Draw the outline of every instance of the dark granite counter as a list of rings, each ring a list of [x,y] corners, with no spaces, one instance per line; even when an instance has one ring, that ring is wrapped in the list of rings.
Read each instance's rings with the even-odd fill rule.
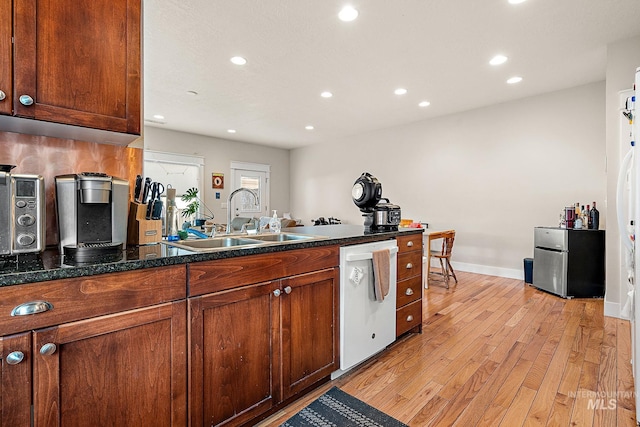
[[[16,256],[0,257],[0,286],[7,286],[110,273],[227,258],[330,245],[348,245],[388,239],[407,233],[422,233],[424,229],[402,228],[398,231],[376,232],[365,232],[363,226],[355,225],[327,225],[286,228],[282,232],[287,232],[323,236],[327,239],[307,241],[295,241],[282,245],[265,245],[247,248],[230,249],[208,252],[194,252],[180,249],[160,243],[146,246],[130,246],[116,259],[100,259],[93,263],[72,265],[66,263],[57,248],[47,248],[42,254],[25,254]]]

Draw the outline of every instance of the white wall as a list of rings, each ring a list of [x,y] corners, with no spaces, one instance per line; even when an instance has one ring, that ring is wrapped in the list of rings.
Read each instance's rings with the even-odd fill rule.
[[[617,174],[621,158],[627,149],[620,146],[619,124],[620,119],[619,104],[619,91],[632,88],[635,76],[635,69],[640,66],[640,36],[610,44],[607,49],[606,92],[606,147],[608,176],[607,185],[607,194],[609,201],[607,208],[607,214],[611,219],[606,238],[607,252],[606,278],[607,282],[607,291],[605,297],[605,315],[619,317],[621,308],[627,300],[626,269],[621,267],[624,261],[621,256],[620,237],[615,219],[616,215],[616,196]]]
[[[271,202],[271,209],[276,209],[280,212],[290,212],[289,185],[289,150],[192,134],[146,126],[144,130],[144,148],[156,151],[202,156],[205,160],[204,181],[204,202],[213,212],[217,223],[226,223],[227,213],[226,209],[222,209],[221,204],[226,202],[229,194],[230,176],[230,161],[238,161],[271,165],[271,182],[270,186]],[[224,173],[225,185],[224,190],[214,190],[211,186],[211,175],[214,171]],[[221,191],[221,196],[220,200],[215,200],[215,191]]]
[[[364,171],[372,173],[383,185],[383,195],[402,208],[402,217],[427,222],[432,229],[457,229],[453,261],[460,269],[514,277],[523,277],[523,258],[533,256],[533,228],[540,225],[557,226],[561,208],[576,202],[586,205],[596,201],[603,207],[606,190],[605,159],[605,83],[601,82],[574,88],[368,134],[320,145],[291,150],[291,190],[292,210],[304,219],[333,216],[351,223],[362,223],[359,211],[352,202],[350,192],[353,182]],[[606,212],[601,208],[601,228],[606,228]]]

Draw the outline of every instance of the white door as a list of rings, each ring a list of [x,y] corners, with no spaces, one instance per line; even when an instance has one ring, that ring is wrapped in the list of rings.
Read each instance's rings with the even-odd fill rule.
[[[235,195],[232,201],[232,206],[227,207],[232,210],[232,217],[241,217],[258,218],[262,216],[269,216],[269,182],[270,166],[266,165],[232,162],[231,170],[232,172],[232,186],[229,191],[231,192],[238,188],[244,187],[253,190],[258,196],[258,200],[246,192],[241,192]]]

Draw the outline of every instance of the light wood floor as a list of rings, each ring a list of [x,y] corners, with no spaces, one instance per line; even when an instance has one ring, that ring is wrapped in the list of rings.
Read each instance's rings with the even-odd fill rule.
[[[631,365],[630,322],[603,316],[603,300],[583,299],[567,300],[539,291],[518,280],[458,272],[459,283],[447,291],[437,277],[425,292],[423,312],[423,333],[408,336],[357,370],[322,386],[261,423],[260,427],[277,426],[334,385],[403,422],[411,426],[635,426],[634,417],[635,408]]]

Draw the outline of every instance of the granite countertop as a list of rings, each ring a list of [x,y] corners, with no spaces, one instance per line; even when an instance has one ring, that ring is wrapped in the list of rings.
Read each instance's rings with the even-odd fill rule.
[[[44,252],[37,254],[28,254],[0,257],[0,287],[69,278],[141,269],[258,254],[330,245],[349,245],[393,238],[399,235],[424,232],[424,229],[410,228],[401,228],[397,231],[387,231],[365,232],[363,226],[355,225],[327,225],[286,228],[282,232],[305,234],[327,237],[323,240],[296,241],[282,245],[268,245],[245,248],[231,249],[209,252],[196,252],[185,250],[159,243],[145,246],[128,246],[117,259],[102,259],[90,264],[68,265],[56,247],[47,248]]]

